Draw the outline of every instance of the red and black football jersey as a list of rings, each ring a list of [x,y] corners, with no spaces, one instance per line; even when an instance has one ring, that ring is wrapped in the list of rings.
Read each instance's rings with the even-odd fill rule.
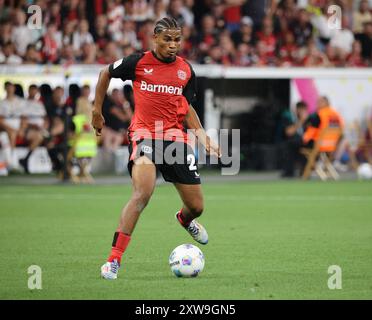
[[[126,80],[132,80],[135,105],[135,111],[129,129],[129,135],[132,140],[137,140],[144,136],[143,132],[150,132],[153,139],[174,140],[180,138],[184,141],[185,136],[181,129],[183,129],[182,123],[190,105],[194,101],[196,94],[196,83],[195,74],[190,64],[182,58],[177,56],[175,60],[171,62],[165,62],[158,59],[152,51],[149,51],[141,54],[134,54],[119,60],[109,66],[109,70],[111,77]]]

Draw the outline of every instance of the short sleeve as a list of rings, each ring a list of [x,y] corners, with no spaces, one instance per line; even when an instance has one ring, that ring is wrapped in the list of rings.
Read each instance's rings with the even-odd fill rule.
[[[114,78],[119,78],[123,80],[123,81],[130,80],[134,80],[135,78],[135,72],[136,66],[139,60],[142,58],[143,54],[133,54],[121,59],[120,59],[113,63],[109,65],[109,72],[111,77]]]
[[[195,73],[191,65],[189,63],[189,65],[191,72],[191,76],[188,82],[183,91],[183,94],[188,102],[190,104],[194,103],[196,99],[196,88],[197,86]]]

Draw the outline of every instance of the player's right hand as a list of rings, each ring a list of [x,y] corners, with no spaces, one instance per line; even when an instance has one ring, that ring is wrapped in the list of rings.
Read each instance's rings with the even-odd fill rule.
[[[218,144],[213,141],[209,136],[206,136],[206,142],[205,146],[207,153],[207,154],[215,156],[219,158],[221,157],[221,150]]]
[[[101,136],[103,127],[105,123],[104,117],[103,117],[102,113],[98,112],[97,112],[93,110],[92,115],[92,120],[91,124],[95,131],[96,136]]]

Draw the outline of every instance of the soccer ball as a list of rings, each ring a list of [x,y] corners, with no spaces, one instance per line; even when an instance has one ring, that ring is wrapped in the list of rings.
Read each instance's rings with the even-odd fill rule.
[[[362,163],[357,169],[357,174],[359,179],[363,180],[367,180],[372,179],[372,167],[371,165],[367,163]]]
[[[174,249],[171,253],[169,257],[169,264],[174,275],[178,277],[195,277],[203,270],[205,263],[204,255],[201,250],[197,247],[191,244],[182,244]]]

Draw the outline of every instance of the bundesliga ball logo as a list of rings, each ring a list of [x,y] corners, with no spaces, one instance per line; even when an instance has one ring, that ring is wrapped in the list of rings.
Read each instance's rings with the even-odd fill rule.
[[[204,256],[201,250],[197,247],[191,244],[184,244],[175,248],[170,255],[169,260],[169,264],[174,275],[178,277],[197,277],[204,268],[205,262]]]

